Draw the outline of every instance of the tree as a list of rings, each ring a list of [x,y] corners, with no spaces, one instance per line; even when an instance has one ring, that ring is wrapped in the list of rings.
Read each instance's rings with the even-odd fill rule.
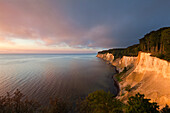
[[[144,95],[139,93],[138,93],[134,96],[130,97],[127,103],[128,103],[127,106],[126,113],[159,113],[158,108],[159,110],[159,105],[158,107],[157,103],[153,102],[154,103],[148,102],[151,100],[149,99],[144,98]]]
[[[70,103],[66,102],[61,98],[53,98],[55,99],[51,99],[48,106],[44,107],[42,111],[42,113],[69,113],[70,110],[71,112],[71,108]]]
[[[82,113],[123,113],[122,109],[123,103],[119,100],[114,98],[114,95],[109,92],[108,93],[102,90],[98,91],[96,91],[88,95],[85,99],[80,102],[79,108],[79,112]]]
[[[170,113],[170,109],[168,105],[166,105],[163,109],[162,107],[161,113]]]
[[[33,100],[29,100],[25,98],[22,98],[25,96],[17,89],[12,96],[8,92],[6,96],[0,96],[0,113],[68,113],[71,109],[70,104],[69,104],[65,102],[61,99],[59,98],[51,99],[49,103],[49,105],[45,106],[41,106],[37,101]]]
[[[34,113],[36,111],[37,113],[40,109],[40,104],[37,102],[32,100],[24,99],[23,100],[24,95],[17,89],[14,93],[12,97],[8,92],[6,96],[1,96],[0,99],[0,113]]]

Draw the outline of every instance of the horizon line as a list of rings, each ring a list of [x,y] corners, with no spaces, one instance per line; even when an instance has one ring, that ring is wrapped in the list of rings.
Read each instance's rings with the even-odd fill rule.
[[[46,54],[50,54],[48,55],[53,54],[97,54],[97,52],[93,53],[0,53],[0,55],[6,55],[4,54],[8,55],[17,54],[19,55],[20,54],[43,54],[41,55]]]

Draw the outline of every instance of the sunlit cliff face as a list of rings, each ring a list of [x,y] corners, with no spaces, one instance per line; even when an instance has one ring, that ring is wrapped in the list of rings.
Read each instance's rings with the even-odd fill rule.
[[[159,104],[160,108],[164,107],[166,104],[169,105],[170,105],[170,88],[169,90],[170,84],[170,62],[166,61],[167,60],[160,59],[156,57],[150,56],[151,55],[150,53],[140,52],[139,52],[137,57],[125,56],[121,57],[123,58],[112,61],[114,60],[109,56],[115,57],[108,53],[102,54],[98,54],[97,57],[101,58],[109,62],[113,65],[117,67],[116,68],[119,72],[123,72],[125,66],[128,71],[125,74],[122,83],[121,81],[120,85],[121,90],[120,95],[123,94],[125,95],[119,97],[124,99],[122,100],[126,100],[128,96],[129,97],[136,94],[136,93],[140,92],[141,94],[145,94],[146,98],[150,98],[152,100],[150,101],[156,102]],[[129,85],[134,88],[135,86],[135,89],[129,92],[125,92],[124,88],[127,86],[128,85]],[[129,75],[125,76],[127,73]]]

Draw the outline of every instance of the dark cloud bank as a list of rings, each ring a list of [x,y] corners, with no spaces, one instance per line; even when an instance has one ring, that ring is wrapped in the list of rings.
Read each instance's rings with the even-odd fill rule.
[[[93,48],[107,48],[126,47],[133,44],[138,43],[138,39],[143,37],[147,33],[153,30],[156,30],[162,27],[170,26],[170,0],[112,0],[24,0],[8,0],[6,1],[0,0],[1,7],[5,13],[0,14],[0,18],[3,19],[0,24],[5,26],[4,24],[8,23],[8,27],[5,27],[8,31],[13,32],[13,35],[21,35],[19,37],[26,37],[25,34],[28,36],[27,38],[40,39],[45,42],[46,45],[66,44],[72,47]],[[14,26],[21,30],[14,30]],[[5,16],[7,12],[9,15]],[[15,19],[12,18],[15,17]]]

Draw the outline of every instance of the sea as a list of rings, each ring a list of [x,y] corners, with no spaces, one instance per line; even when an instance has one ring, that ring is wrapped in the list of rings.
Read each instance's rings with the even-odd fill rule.
[[[48,104],[49,100],[54,97],[61,98],[66,99],[64,100],[69,100],[74,103],[79,99],[84,97],[93,92],[99,90],[103,90],[107,92],[109,91],[114,94],[117,93],[115,85],[114,87],[114,82],[112,78],[115,73],[115,68],[106,62],[101,59],[96,57],[96,54],[0,54],[0,96],[4,96],[8,91],[11,95],[18,89],[29,99],[33,99],[38,101],[42,104]]]

